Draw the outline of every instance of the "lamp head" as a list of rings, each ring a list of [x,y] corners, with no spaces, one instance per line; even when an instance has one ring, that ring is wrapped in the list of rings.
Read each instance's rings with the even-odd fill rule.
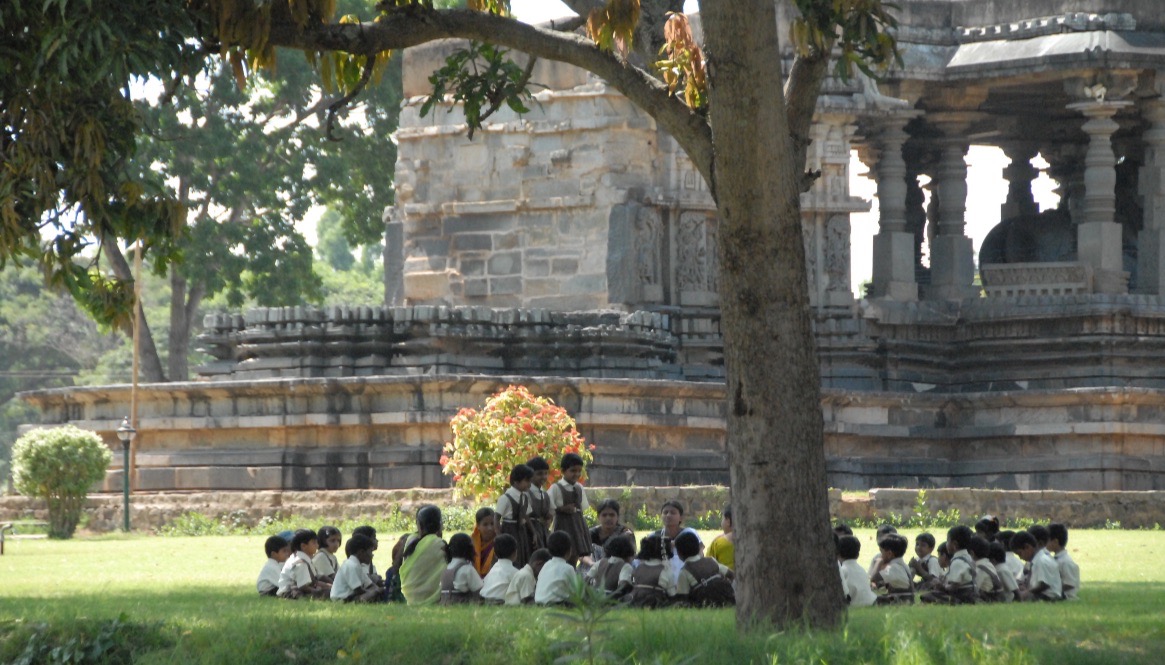
[[[128,417],[125,417],[117,429],[116,432],[119,439],[123,444],[127,444],[133,440],[136,434],[136,431],[130,423]]]

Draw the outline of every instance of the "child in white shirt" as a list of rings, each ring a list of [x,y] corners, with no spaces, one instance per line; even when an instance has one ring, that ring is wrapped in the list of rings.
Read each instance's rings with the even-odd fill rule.
[[[1057,564],[1061,579],[1063,599],[1068,600],[1077,600],[1080,586],[1080,576],[1079,567],[1070,556],[1066,548],[1068,540],[1068,532],[1065,524],[1053,523],[1048,526],[1049,538],[1046,549],[1052,554]]]
[[[634,570],[632,576],[633,589],[629,597],[629,604],[634,607],[663,607],[670,603],[676,592],[676,576],[672,572],[668,563],[664,558],[663,536],[653,533],[640,541],[639,564]]]
[[[909,567],[913,575],[919,578],[918,588],[923,590],[933,588],[941,584],[943,575],[941,566],[937,558],[933,554],[937,542],[931,533],[922,533],[915,537],[915,557],[910,560]]]
[[[514,563],[514,559],[517,555],[518,542],[511,534],[504,533],[496,537],[494,544],[494,549],[497,559],[483,580],[483,585],[480,592],[482,599],[488,603],[499,604],[504,603],[506,592],[512,579],[519,572]]]
[[[950,557],[949,567],[942,586],[923,595],[921,601],[931,603],[968,604],[977,601],[977,591],[975,585],[975,569],[974,562],[968,550],[973,533],[968,526],[960,525],[949,530],[947,536],[946,549]]]
[[[604,547],[604,558],[588,570],[585,576],[588,584],[604,592],[609,598],[618,599],[627,595],[632,589],[633,560],[635,555],[634,545],[629,535],[619,535],[608,539]]]
[[[277,535],[269,537],[266,541],[264,548],[268,558],[259,575],[257,582],[257,589],[259,594],[265,596],[275,596],[278,590],[282,566],[291,556],[290,544],[283,538]]]
[[[1003,591],[997,601],[1006,603],[1011,602],[1019,599],[1018,584],[1013,572],[1007,565],[1005,547],[1000,541],[991,542],[989,549],[989,557],[994,567]]]
[[[515,574],[511,580],[505,594],[505,605],[510,606],[533,603],[538,579],[540,572],[544,566],[551,558],[549,550],[541,548],[531,554],[530,562]]]
[[[364,566],[371,564],[376,544],[371,538],[361,534],[354,534],[348,541],[344,551],[348,558],[340,565],[334,578],[330,596],[333,601],[350,602],[376,602],[384,598],[383,590],[374,583],[364,570]]]
[[[445,550],[446,554],[447,566],[441,578],[439,604],[450,605],[472,603],[480,601],[479,593],[483,587],[483,581],[473,565],[473,559],[476,554],[473,539],[467,534],[459,533],[453,535],[448,542]]]
[[[1056,562],[1046,550],[1039,548],[1035,537],[1030,532],[1019,532],[1012,538],[1011,547],[1021,559],[1031,563],[1031,577],[1028,589],[1021,594],[1021,598],[1025,600],[1039,600],[1054,601],[1062,599],[1062,582]]]
[[[861,544],[859,539],[851,535],[844,535],[838,539],[838,549],[839,571],[841,576],[843,592],[850,607],[866,607],[874,605],[876,598],[866,571],[857,560],[860,553]]]
[[[563,531],[556,531],[551,533],[548,539],[548,549],[552,557],[543,567],[538,575],[534,600],[538,605],[554,605],[566,603],[570,599],[578,576],[574,563],[574,551],[571,536]]]
[[[282,598],[295,599],[304,596],[320,599],[329,597],[331,585],[317,580],[316,575],[310,560],[318,550],[318,538],[316,533],[309,529],[301,529],[295,532],[290,544],[292,554],[282,568],[277,595]]]
[[[885,589],[885,594],[878,596],[876,604],[914,604],[913,574],[907,566],[903,558],[908,548],[908,539],[894,532],[885,536],[878,542],[881,558],[880,567],[871,581],[876,587]]]
[[[340,564],[335,556],[342,542],[342,535],[338,528],[331,526],[324,526],[317,533],[319,541],[319,549],[311,561],[318,580],[326,582],[332,582]]]

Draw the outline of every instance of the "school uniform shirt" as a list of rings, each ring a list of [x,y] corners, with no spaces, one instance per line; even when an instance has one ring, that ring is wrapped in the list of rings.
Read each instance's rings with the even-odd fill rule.
[[[898,557],[891,560],[887,566],[877,573],[882,582],[886,584],[887,588],[893,591],[903,592],[911,589],[913,575],[905,563],[902,557]]]
[[[993,564],[998,575],[1004,592],[1002,597],[1003,602],[1012,602],[1015,598],[1015,593],[1018,589],[1018,582],[1005,562],[1001,564],[997,563]]]
[[[975,585],[981,597],[985,597],[986,594],[993,594],[1000,590],[995,588],[994,582],[991,577],[985,570],[995,573],[995,568],[988,559],[985,558],[975,561],[976,572],[975,579]]]
[[[548,492],[552,509],[557,510],[565,504],[564,489],[573,492],[576,487],[579,491],[580,498],[578,508],[579,515],[583,513],[589,506],[589,502],[586,495],[585,487],[577,483],[573,485],[560,478],[559,480],[552,484]]]
[[[512,576],[505,593],[505,604],[512,606],[521,605],[524,600],[534,596],[536,590],[537,578],[532,567],[528,564]]]
[[[483,580],[473,567],[472,562],[469,562],[465,559],[454,557],[447,565],[446,570],[452,570],[462,563],[469,563],[470,565],[461,566],[457,571],[454,577],[453,586],[453,591],[459,593],[475,593],[480,591],[483,587]]]
[[[512,521],[516,519],[514,515],[514,506],[522,504],[525,498],[525,504],[524,508],[526,517],[530,514],[530,502],[529,497],[524,497],[522,493],[512,487],[507,488],[498,501],[495,510],[500,525],[500,520],[508,520]]]
[[[354,554],[343,562],[336,573],[330,595],[330,600],[341,601],[345,600],[355,592],[372,587],[373,583],[364,571],[363,565]]]
[[[941,566],[936,556],[928,555],[922,558],[918,559],[919,562],[930,575],[939,580],[942,580],[943,575]]]
[[[666,561],[670,568],[673,585],[677,585],[679,580],[680,572],[683,566],[683,561],[674,547],[674,537],[673,539],[672,556]],[[676,534],[677,538],[684,533],[689,532],[693,533],[702,546],[703,544],[697,532],[689,527],[684,527],[680,532]],[[662,536],[665,530],[661,529],[652,534]]]
[[[666,569],[659,577],[658,584],[666,593],[670,597],[676,595],[677,585],[676,579],[678,575],[673,576],[667,573]],[[670,567],[670,560],[666,561],[659,559],[648,559],[639,561],[639,567],[646,566],[661,566],[665,568]]]
[[[727,567],[731,570],[735,570],[735,550],[734,541],[730,540],[725,533],[714,538],[707,550],[707,555]]]
[[[1064,600],[1077,600],[1080,586],[1080,578],[1079,567],[1070,556],[1066,550],[1061,550],[1054,557],[1057,564],[1061,579]]]
[[[1007,571],[1012,575],[1013,579],[1017,581],[1023,577],[1025,568],[1024,563],[1014,552],[1008,551],[1005,556],[1005,566]]]
[[[974,582],[974,563],[968,551],[964,549],[954,554],[951,558],[951,562],[945,580],[948,587],[958,587],[972,585]]]
[[[1042,583],[1046,584],[1048,588],[1039,594],[1043,599],[1062,599],[1062,582],[1058,566],[1054,558],[1045,550],[1041,549],[1036,553],[1031,562],[1032,568],[1030,588],[1034,589]]]
[[[504,600],[511,580],[519,572],[514,566],[510,559],[498,559],[484,579],[480,594],[483,599],[492,600]]]
[[[303,551],[294,553],[285,563],[281,571],[277,595],[285,596],[294,589],[302,588],[310,584],[314,577],[310,559]]]
[[[867,573],[854,558],[842,562],[839,566],[839,570],[842,581],[843,590],[850,606],[857,607],[865,607],[872,606],[876,600],[876,595],[871,588]]]
[[[677,580],[676,595],[686,595],[690,593],[691,589],[697,586],[698,581],[693,574],[681,566],[681,569]],[[721,563],[717,562],[719,567],[719,572],[726,580],[730,570],[728,567]],[[697,554],[697,555],[684,559],[682,563],[685,564],[690,562],[694,563],[706,558]],[[631,576],[630,575],[631,567],[629,565],[625,570],[629,581]],[[620,582],[624,575],[620,574]]]
[[[628,563],[624,560],[620,559],[615,559],[608,565],[617,566],[621,566],[617,584],[621,585],[625,582],[631,584],[634,569],[633,565]],[[601,561],[586,571],[585,576],[589,580],[596,579],[596,574],[599,569],[599,564]]]
[[[312,564],[317,577],[324,576],[335,575],[340,565],[336,558],[332,553],[322,547],[312,559]]]
[[[570,598],[574,582],[578,576],[576,569],[561,557],[553,557],[543,567],[538,576],[534,597],[535,603],[540,605],[564,602]]]
[[[882,561],[882,557],[880,553],[877,553],[872,559],[867,570],[867,577],[870,582],[874,581],[875,579]]]
[[[258,593],[266,595],[278,590],[280,581],[280,575],[282,567],[281,563],[272,558],[268,558],[266,562],[262,568],[257,581],[257,587]]]

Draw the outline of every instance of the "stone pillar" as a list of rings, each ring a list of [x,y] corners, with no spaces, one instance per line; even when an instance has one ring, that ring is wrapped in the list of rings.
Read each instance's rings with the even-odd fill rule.
[[[1003,169],[1003,175],[1009,184],[1007,197],[1001,208],[1001,222],[1012,218],[1038,214],[1039,210],[1032,193],[1032,183],[1040,172],[1030,163],[1039,151],[1035,144],[1024,142],[1010,142],[1001,146],[1006,156],[1011,160],[1009,165]]]
[[[938,190],[938,217],[937,232],[931,243],[931,286],[926,295],[932,299],[960,300],[977,296],[978,292],[974,285],[973,242],[964,234],[966,202],[968,193],[966,155],[970,145],[964,135],[969,123],[965,120],[936,118],[944,136],[940,141],[941,153],[934,175]]]
[[[1165,100],[1159,98],[1147,102],[1142,109],[1142,116],[1149,124],[1143,135],[1145,159],[1140,174],[1138,187],[1144,212],[1144,226],[1138,237],[1137,292],[1157,295],[1165,292]]]
[[[902,150],[908,136],[903,128],[911,117],[896,117],[887,120],[881,130],[873,139],[877,146],[877,160],[875,171],[880,210],[879,231],[873,238],[873,280],[871,297],[903,301],[918,300],[918,286],[915,279],[915,235],[907,230],[906,216],[907,182],[907,169]]]
[[[1088,117],[1082,128],[1089,136],[1088,150],[1085,156],[1083,218],[1077,221],[1078,260],[1092,267],[1094,278],[1094,291],[1100,293],[1127,293],[1127,274],[1123,271],[1121,226],[1115,222],[1115,188],[1116,184],[1115,157],[1110,138],[1119,126],[1113,117],[1121,108],[1129,106],[1131,102],[1088,101],[1069,105],[1069,109],[1078,111]]]
[[[392,306],[404,304],[404,244],[403,223],[398,217],[396,207],[387,207],[383,213],[382,220],[385,225],[385,239],[383,256],[384,268],[385,304]]]

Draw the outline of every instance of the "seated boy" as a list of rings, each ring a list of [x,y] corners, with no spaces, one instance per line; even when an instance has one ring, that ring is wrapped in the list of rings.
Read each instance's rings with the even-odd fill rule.
[[[852,607],[866,607],[874,605],[877,599],[865,570],[856,559],[860,554],[861,544],[859,539],[851,535],[843,535],[839,538],[837,547],[838,551],[839,567],[842,583],[843,591],[848,604]]]
[[[503,604],[510,582],[518,572],[514,565],[518,544],[516,539],[511,534],[502,534],[497,536],[494,542],[494,552],[496,556],[496,561],[483,580],[483,586],[480,592],[482,599],[488,604]]]
[[[383,599],[383,592],[368,576],[364,569],[365,565],[371,564],[376,543],[364,534],[353,534],[345,545],[346,560],[342,562],[335,575],[330,594],[331,600],[345,602],[375,602]]]
[[[551,558],[550,552],[545,548],[540,548],[531,554],[530,562],[515,574],[511,580],[505,594],[505,605],[512,606],[533,603],[536,590],[537,580],[543,567]]]
[[[567,603],[572,595],[574,585],[578,577],[575,566],[574,546],[570,534],[564,531],[555,531],[550,534],[547,547],[552,557],[543,567],[538,576],[535,592],[535,603],[541,605],[558,605]]]
[[[990,543],[983,537],[977,535],[972,537],[968,549],[975,564],[974,578],[979,599],[986,602],[1000,602],[1004,600],[1005,591],[1004,586],[990,559]]]
[[[923,595],[921,601],[928,603],[973,604],[977,599],[977,592],[974,582],[974,562],[968,550],[973,533],[968,526],[960,525],[948,530],[946,549],[950,557],[949,569],[941,586]]]
[[[1011,539],[1011,546],[1014,552],[1023,560],[1031,564],[1031,573],[1029,585],[1026,590],[1021,593],[1021,600],[1031,600],[1056,601],[1062,599],[1062,583],[1057,564],[1047,551],[1038,547],[1037,540],[1031,532],[1019,532]]]
[[[883,568],[881,549],[879,551],[872,559],[867,570],[868,578],[872,580],[877,572]],[[888,524],[882,524],[876,529],[875,540],[880,546],[881,540],[887,535],[897,533],[896,528]]]
[[[705,557],[700,554],[700,541],[696,534],[685,531],[677,536],[674,545],[683,564],[677,582],[676,597],[681,599],[686,598],[691,605],[710,607],[721,607],[735,605],[735,597],[732,585],[733,573],[727,566],[709,557]]]
[[[1058,567],[1061,577],[1063,597],[1066,600],[1077,600],[1080,583],[1079,567],[1070,556],[1066,548],[1068,540],[1068,531],[1065,525],[1058,523],[1053,523],[1048,526],[1049,537],[1046,548],[1048,552],[1053,555]]]
[[[896,533],[884,535],[878,543],[881,557],[879,569],[871,580],[877,588],[884,588],[887,592],[877,598],[876,603],[880,605],[891,604],[914,604],[914,595],[913,576],[903,559],[908,547],[908,539]]]
[[[257,583],[258,594],[265,596],[275,596],[278,590],[281,572],[283,565],[291,555],[290,546],[286,539],[277,535],[269,537],[266,541],[264,548],[268,558],[259,575]]]
[[[989,556],[999,578],[1004,593],[999,597],[999,602],[1012,602],[1019,599],[1019,593],[1017,580],[1007,562],[1005,547],[1000,541],[990,543]]]
[[[942,582],[943,572],[938,560],[933,554],[936,543],[934,536],[929,533],[921,533],[915,539],[915,556],[910,560],[909,567],[913,575],[919,578],[918,588],[923,590],[934,588]]]

